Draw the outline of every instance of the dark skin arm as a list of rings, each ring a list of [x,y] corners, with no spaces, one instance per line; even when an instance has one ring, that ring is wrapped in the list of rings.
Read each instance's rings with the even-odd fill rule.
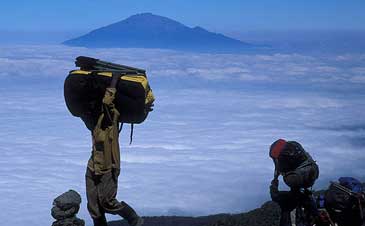
[[[116,89],[116,87],[120,78],[123,75],[118,73],[113,73],[112,76],[112,78],[110,86],[106,89],[105,94],[103,100],[103,104],[107,105],[105,106],[109,106],[112,104],[115,97]],[[93,113],[92,112],[88,112],[88,113],[82,116],[81,118],[84,122],[87,128],[91,131],[93,131],[97,121],[98,115],[93,115]],[[111,121],[111,118],[108,120]],[[109,117],[111,117],[110,114]]]
[[[278,179],[274,178],[271,183],[270,189],[270,193],[271,197],[274,202],[278,203],[282,210],[286,211],[290,211],[294,209],[298,204],[300,196],[297,191],[279,191],[278,187],[279,183]]]
[[[122,75],[123,74],[117,73],[112,73],[112,80],[110,85],[109,88],[116,88],[117,84],[119,80]]]
[[[103,104],[107,105],[108,106],[112,105],[115,98],[116,91],[116,87],[119,80],[121,76],[121,74],[117,73],[113,73],[112,75],[112,79],[109,87],[106,89],[105,94],[103,100]]]

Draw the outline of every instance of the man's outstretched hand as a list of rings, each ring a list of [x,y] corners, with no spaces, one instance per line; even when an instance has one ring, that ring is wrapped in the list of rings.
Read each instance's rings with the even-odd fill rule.
[[[276,187],[278,187],[279,183],[279,180],[276,178],[274,178],[271,182],[271,186]]]

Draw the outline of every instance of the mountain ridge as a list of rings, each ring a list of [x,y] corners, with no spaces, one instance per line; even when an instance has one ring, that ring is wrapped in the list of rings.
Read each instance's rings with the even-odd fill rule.
[[[142,13],[131,16],[124,20],[93,30],[86,34],[66,41],[62,43],[69,46],[75,46],[93,48],[154,48],[179,50],[217,52],[235,52],[251,50],[257,46],[231,38],[222,34],[211,32],[199,26],[191,28],[177,21],[161,16],[155,15],[151,13]]]

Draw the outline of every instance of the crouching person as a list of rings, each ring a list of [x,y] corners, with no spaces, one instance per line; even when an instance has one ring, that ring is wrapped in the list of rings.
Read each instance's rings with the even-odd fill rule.
[[[298,142],[279,139],[272,144],[270,148],[270,157],[273,159],[275,166],[274,178],[271,183],[270,190],[271,197],[273,201],[278,203],[281,208],[281,213],[280,226],[292,226],[292,224],[299,226],[303,226],[312,225],[314,220],[318,215],[318,211],[316,207],[316,203],[311,191],[308,188],[312,187],[319,174],[319,169],[317,165],[310,155],[303,148]],[[286,185],[290,187],[290,191],[278,191],[279,182],[278,178],[281,174]],[[295,222],[292,222],[291,212],[295,209]]]

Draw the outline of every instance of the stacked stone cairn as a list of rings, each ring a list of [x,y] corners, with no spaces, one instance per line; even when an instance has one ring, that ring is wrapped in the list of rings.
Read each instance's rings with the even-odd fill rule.
[[[70,191],[66,192],[54,199],[53,206],[51,213],[52,217],[56,219],[57,220],[53,222],[52,226],[84,226],[85,224],[84,220],[77,218],[76,215],[78,212],[80,208],[81,201],[81,197],[77,192],[73,190],[68,190]]]

